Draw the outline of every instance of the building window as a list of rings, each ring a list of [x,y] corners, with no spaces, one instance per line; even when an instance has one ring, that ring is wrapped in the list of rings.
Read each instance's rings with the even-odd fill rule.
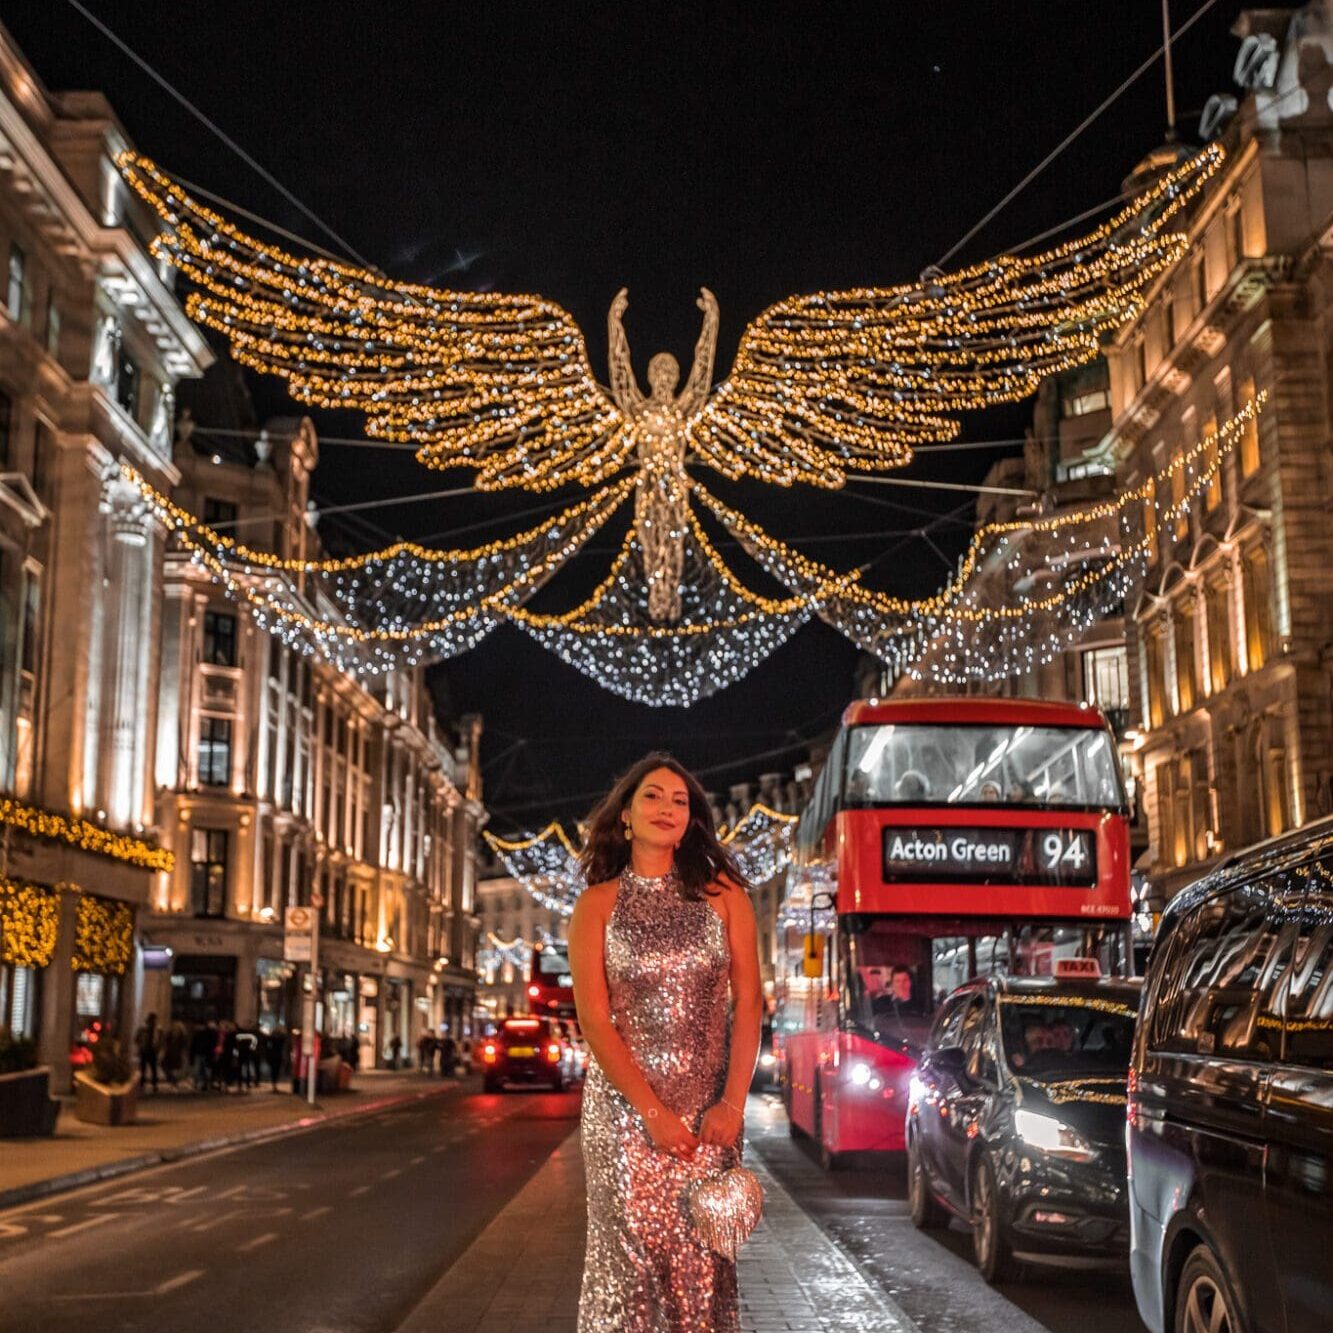
[[[11,243],[8,262],[7,308],[13,322],[27,326],[31,321],[31,301],[30,276],[24,250],[16,243]]]
[[[1261,462],[1258,423],[1257,415],[1252,414],[1243,422],[1240,441],[1240,459],[1242,475],[1246,477],[1253,475],[1258,469]],[[1250,378],[1242,382],[1240,396],[1242,408],[1251,403],[1256,395],[1254,379]]]
[[[1146,555],[1149,564],[1155,563],[1159,557],[1155,479],[1149,478],[1145,486],[1145,496],[1143,506],[1143,514]]]
[[[1242,561],[1245,605],[1245,629],[1248,671],[1258,670],[1271,658],[1273,650],[1272,614],[1271,601],[1272,594],[1268,553],[1261,544],[1247,551]]]
[[[12,399],[5,393],[0,390],[0,469],[7,469],[10,461],[13,408]]]
[[[230,535],[229,530],[235,526],[238,514],[237,505],[233,502],[206,495],[203,505],[203,520],[206,526],[223,530],[224,535]]]
[[[1202,752],[1191,751],[1163,763],[1157,768],[1158,804],[1161,828],[1160,854],[1167,864],[1179,868],[1208,855],[1208,791],[1206,762]]]
[[[1205,510],[1211,512],[1218,508],[1222,499],[1222,485],[1217,422],[1215,418],[1209,418],[1204,425],[1205,444],[1203,458],[1205,474],[1208,478],[1205,493]]]
[[[1147,383],[1148,377],[1146,342],[1145,336],[1141,332],[1134,338],[1133,349],[1133,360],[1136,389],[1140,389]]]
[[[196,827],[192,830],[191,849],[191,904],[195,916],[218,917],[225,915],[228,859],[228,831]]]
[[[201,719],[199,750],[199,782],[208,786],[226,786],[230,782],[232,725],[231,719],[206,716]]]
[[[1195,639],[1195,612],[1192,594],[1187,593],[1186,597],[1174,607],[1174,631],[1176,696],[1179,713],[1189,712],[1195,704],[1196,668]]]
[[[1186,480],[1183,466],[1175,468],[1171,474],[1171,496],[1173,519],[1173,534],[1177,540],[1185,538],[1189,531],[1189,509],[1185,502]]]
[[[234,614],[214,611],[205,611],[203,625],[204,648],[203,661],[208,664],[233,668],[237,664],[236,641],[236,618]]]
[[[1167,715],[1164,704],[1165,668],[1161,627],[1156,623],[1144,629],[1144,667],[1148,690],[1149,726],[1154,729],[1162,726]]]
[[[1126,647],[1121,644],[1112,646],[1089,649],[1083,655],[1084,696],[1087,702],[1095,704],[1107,713],[1128,710],[1129,690]]]
[[[1065,398],[1062,402],[1062,415],[1066,418],[1077,417],[1110,409],[1110,389],[1103,388]]]
[[[1263,836],[1273,837],[1287,830],[1292,823],[1288,798],[1286,752],[1282,741],[1280,720],[1270,717],[1259,719],[1255,732],[1255,749],[1254,758],[1258,783]]]
[[[118,348],[115,383],[115,393],[116,401],[131,418],[137,421],[140,397],[140,383],[141,377],[138,365],[121,344]]]
[[[1203,250],[1201,246],[1196,252],[1191,262],[1189,274],[1193,309],[1196,315],[1202,312],[1207,304],[1207,292]]]
[[[26,568],[25,573],[23,595],[23,608],[20,653],[20,670],[31,677],[36,675],[39,662],[39,638],[41,595],[41,576],[35,568]]]
[[[1225,688],[1233,673],[1228,596],[1224,576],[1218,575],[1207,582],[1204,595],[1207,639],[1209,652],[1209,675],[1210,693],[1217,694]]]

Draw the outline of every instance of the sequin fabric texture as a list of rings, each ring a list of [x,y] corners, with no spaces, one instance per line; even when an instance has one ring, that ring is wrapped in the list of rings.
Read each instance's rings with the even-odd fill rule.
[[[588,1235],[578,1321],[578,1333],[739,1333],[736,1265],[712,1252],[696,1234],[687,1205],[690,1186],[740,1162],[740,1146],[725,1150],[701,1146],[693,1161],[684,1161],[656,1149],[640,1117],[592,1061],[588,1071],[582,1103],[581,1142],[588,1192]],[[604,957],[612,1020],[656,1095],[696,1133],[702,1114],[722,1094],[729,1052],[729,948],[725,926],[712,905],[683,899],[675,876],[649,880],[625,870],[605,933]]]

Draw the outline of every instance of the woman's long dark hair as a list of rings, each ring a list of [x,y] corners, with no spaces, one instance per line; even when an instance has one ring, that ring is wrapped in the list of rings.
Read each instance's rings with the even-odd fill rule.
[[[711,810],[700,782],[682,765],[668,753],[654,752],[644,757],[623,774],[590,816],[580,862],[589,885],[616,878],[630,862],[631,844],[624,835],[623,815],[646,776],[657,769],[668,769],[685,783],[689,806],[689,820],[679,845],[675,851],[675,868],[681,882],[682,897],[699,902],[707,895],[719,892],[709,886],[723,878],[746,890],[751,887],[741,872],[733,854],[718,838]]]

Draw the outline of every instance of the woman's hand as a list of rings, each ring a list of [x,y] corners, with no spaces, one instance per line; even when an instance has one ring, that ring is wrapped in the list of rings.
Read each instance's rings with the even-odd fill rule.
[[[692,1133],[679,1116],[665,1107],[660,1107],[655,1115],[644,1115],[644,1122],[653,1143],[659,1150],[687,1160],[693,1156],[699,1144],[699,1139]]]
[[[722,1147],[733,1147],[741,1136],[744,1125],[743,1113],[728,1104],[719,1101],[706,1110],[702,1118],[699,1137],[702,1143],[716,1145]]]

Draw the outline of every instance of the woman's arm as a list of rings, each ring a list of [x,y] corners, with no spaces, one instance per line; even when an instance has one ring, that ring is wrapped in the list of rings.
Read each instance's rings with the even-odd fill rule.
[[[581,1030],[601,1071],[644,1120],[652,1138],[661,1148],[694,1150],[695,1137],[653,1091],[611,1019],[609,995],[604,966],[604,936],[607,919],[615,900],[615,885],[590,887],[579,896],[571,920],[568,939],[570,969],[572,974],[577,1014]]]
[[[757,1059],[761,1037],[763,1010],[763,997],[758,955],[755,915],[748,893],[740,886],[728,885],[724,888],[727,908],[726,917],[731,958],[730,979],[733,1002],[732,1034],[726,1082],[720,1099],[705,1115],[700,1132],[701,1141],[729,1146],[738,1139],[743,1128],[743,1110]]]

